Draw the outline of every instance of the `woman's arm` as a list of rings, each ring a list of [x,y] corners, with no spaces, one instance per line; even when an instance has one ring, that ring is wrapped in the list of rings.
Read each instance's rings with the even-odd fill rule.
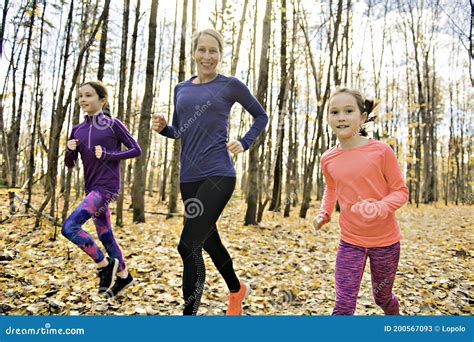
[[[231,81],[234,85],[233,89],[233,93],[235,97],[234,100],[239,103],[253,116],[254,120],[253,124],[243,137],[239,141],[244,149],[246,151],[257,138],[259,134],[263,131],[268,122],[268,116],[264,109],[257,99],[250,93],[250,91],[246,85],[236,78],[232,78]]]
[[[176,97],[177,89],[177,85],[174,89],[174,108],[173,113],[172,124],[170,125],[165,126],[159,133],[164,136],[174,139],[180,139],[179,122],[177,112],[177,104]]]

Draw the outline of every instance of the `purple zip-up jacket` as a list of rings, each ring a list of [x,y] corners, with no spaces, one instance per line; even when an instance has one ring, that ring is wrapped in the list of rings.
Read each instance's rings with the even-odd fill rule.
[[[73,127],[69,139],[78,139],[78,144],[75,151],[66,148],[65,163],[67,167],[74,167],[76,163],[79,152],[80,152],[84,167],[85,188],[86,194],[94,190],[111,192],[115,194],[119,192],[120,188],[120,160],[136,157],[141,155],[141,148],[120,120],[108,117],[101,112],[93,116],[86,115],[83,122]],[[102,146],[103,152],[102,156],[99,160],[95,155],[95,147],[98,145]],[[121,144],[123,144],[129,149],[122,151],[121,149]]]

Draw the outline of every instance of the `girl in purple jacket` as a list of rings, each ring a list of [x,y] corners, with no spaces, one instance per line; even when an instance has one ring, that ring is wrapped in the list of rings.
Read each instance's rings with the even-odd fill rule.
[[[65,221],[62,228],[62,234],[92,258],[97,265],[100,280],[99,287],[99,293],[109,297],[113,296],[133,283],[133,278],[126,268],[122,253],[113,235],[110,218],[109,203],[116,199],[120,190],[120,160],[136,157],[141,154],[141,149],[124,125],[119,120],[109,116],[107,103],[108,93],[106,88],[101,81],[83,83],[79,91],[79,105],[86,114],[84,121],[73,127],[67,145],[65,163],[67,167],[74,167],[79,153],[83,162],[86,197]],[[90,235],[82,229],[82,225],[92,217],[99,238],[108,255],[106,256]],[[128,150],[121,151],[121,144],[126,146]]]

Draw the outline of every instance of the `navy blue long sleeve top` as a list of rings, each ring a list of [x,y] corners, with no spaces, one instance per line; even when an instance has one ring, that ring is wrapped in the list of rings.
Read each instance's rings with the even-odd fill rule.
[[[236,173],[230,153],[227,148],[229,113],[234,103],[238,102],[253,116],[254,122],[246,133],[239,141],[246,151],[264,129],[268,121],[268,116],[262,106],[252,94],[244,83],[234,77],[228,77],[218,74],[216,78],[210,82],[197,84],[191,82],[196,76],[178,84],[174,90],[174,111],[171,125],[166,126],[160,133],[164,136],[181,140],[181,161],[180,182],[183,183],[199,181],[211,176],[226,176],[235,177]]]

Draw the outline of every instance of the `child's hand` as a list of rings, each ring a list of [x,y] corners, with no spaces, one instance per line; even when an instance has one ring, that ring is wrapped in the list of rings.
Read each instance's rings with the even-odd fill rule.
[[[244,151],[244,149],[242,145],[239,141],[235,140],[234,140],[227,143],[227,147],[230,152],[236,154],[240,153]]]
[[[103,151],[102,147],[100,145],[96,145],[95,148],[95,155],[97,159],[100,159],[102,157]]]
[[[154,114],[152,117],[152,129],[157,132],[159,133],[160,132],[167,126],[167,122],[164,116],[160,114]]]
[[[388,212],[385,206],[382,202],[372,199],[363,200],[359,195],[358,202],[351,207],[351,212],[358,214],[363,220],[368,222],[373,221],[376,219],[384,219],[388,216]]]
[[[67,141],[67,146],[69,150],[75,151],[77,148],[77,147],[79,140],[77,139],[72,139]]]
[[[325,224],[324,222],[324,218],[321,216],[316,216],[313,221],[313,226],[315,230],[319,230]]]

